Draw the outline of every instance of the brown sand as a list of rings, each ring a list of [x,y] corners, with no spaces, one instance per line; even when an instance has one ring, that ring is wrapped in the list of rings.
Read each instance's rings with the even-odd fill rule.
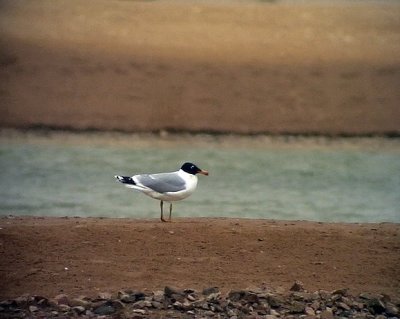
[[[400,296],[400,224],[341,224],[235,219],[177,219],[170,223],[162,223],[157,220],[76,218],[13,218],[0,218],[0,298],[13,297],[26,293],[54,296],[62,292],[73,295],[94,295],[102,291],[114,292],[124,288],[151,290],[162,288],[167,284],[178,287],[200,289],[211,286],[217,286],[224,291],[236,288],[259,287],[263,285],[287,290],[296,279],[302,281],[307,290],[349,288],[352,293],[363,292],[387,293],[393,296]]]
[[[237,2],[143,1],[78,0],[68,1],[39,0],[35,1],[2,1],[0,11],[0,127],[33,127],[42,126],[58,128],[145,131],[173,130],[254,133],[258,132],[339,134],[400,133],[400,5],[396,2],[364,2],[294,5],[253,1]]]

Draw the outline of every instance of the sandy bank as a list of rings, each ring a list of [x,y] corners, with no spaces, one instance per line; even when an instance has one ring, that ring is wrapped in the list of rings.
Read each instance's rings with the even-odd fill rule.
[[[289,222],[265,220],[221,219],[177,219],[172,223],[162,223],[156,220],[77,218],[58,218],[2,217],[0,221],[0,297],[15,297],[24,293],[52,296],[62,292],[72,295],[93,295],[101,291],[117,291],[124,288],[146,290],[162,289],[166,285],[200,290],[206,287],[217,286],[223,291],[231,289],[265,285],[277,288],[289,289],[295,280],[301,280],[308,290],[350,288],[351,293],[366,292],[377,292],[400,296],[400,226],[396,224],[337,224],[306,222]]]
[[[400,113],[399,108],[400,64],[399,5],[392,1],[381,5],[371,2],[352,4],[340,2],[329,5],[295,5],[252,2],[241,4],[153,1],[149,2],[135,1],[41,1],[31,2],[3,1],[0,13],[0,89],[0,125],[10,127],[39,127],[133,131],[151,131],[170,130],[200,132],[323,134],[399,134]]]

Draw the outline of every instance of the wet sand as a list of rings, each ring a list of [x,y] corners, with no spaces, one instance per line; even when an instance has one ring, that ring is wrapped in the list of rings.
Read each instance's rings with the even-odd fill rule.
[[[51,297],[63,292],[73,296],[85,295],[92,296],[104,291],[113,292],[123,289],[154,290],[163,289],[165,285],[201,290],[206,287],[216,286],[225,292],[231,289],[267,286],[277,289],[288,290],[296,279],[302,281],[306,290],[349,288],[351,293],[367,292],[384,293],[400,297],[400,224],[339,224],[296,221],[286,221],[209,218],[179,218],[170,223],[162,223],[158,220],[79,218],[64,218],[2,217],[0,223],[0,298],[16,297],[24,293],[44,295]]]

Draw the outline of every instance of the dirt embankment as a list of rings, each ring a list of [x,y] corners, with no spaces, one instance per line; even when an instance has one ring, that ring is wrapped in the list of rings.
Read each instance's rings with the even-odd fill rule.
[[[31,2],[2,1],[0,13],[0,78],[0,126],[29,127],[44,126],[58,128],[143,131],[175,130],[250,133],[264,132],[277,133],[363,134],[400,134],[400,19],[400,5],[393,3],[376,4],[370,3],[315,5],[300,5],[253,3],[242,4],[178,2],[102,1],[57,1],[44,0]]]

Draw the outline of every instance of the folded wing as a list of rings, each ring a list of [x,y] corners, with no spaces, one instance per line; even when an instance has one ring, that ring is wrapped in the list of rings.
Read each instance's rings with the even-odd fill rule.
[[[181,191],[185,189],[185,180],[175,173],[161,173],[159,174],[146,174],[138,175],[134,176],[137,182],[144,186],[149,188],[159,193],[176,192]]]

